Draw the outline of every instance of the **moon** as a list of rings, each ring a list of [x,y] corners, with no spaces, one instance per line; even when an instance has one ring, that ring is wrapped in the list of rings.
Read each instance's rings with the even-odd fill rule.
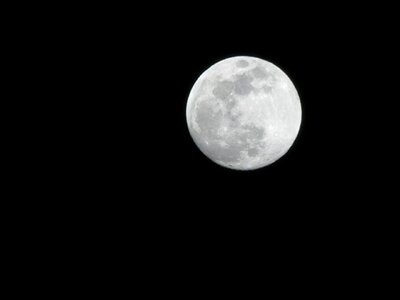
[[[269,62],[256,57],[242,56],[236,56],[219,61],[206,70],[195,83],[189,95],[186,108],[186,120],[191,137],[202,153],[217,164],[227,168],[239,170],[252,170],[267,166],[278,160],[290,149],[296,138],[300,128],[302,113],[300,98],[293,83],[281,69]]]

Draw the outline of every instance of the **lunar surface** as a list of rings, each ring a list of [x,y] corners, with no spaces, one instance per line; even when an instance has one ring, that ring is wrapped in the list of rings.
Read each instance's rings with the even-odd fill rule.
[[[228,168],[240,170],[251,170],[267,166],[280,158],[289,150],[297,136],[300,128],[302,111],[299,97],[295,87],[286,74],[276,66],[269,62],[258,58],[245,56],[239,56],[223,60],[213,65],[202,74],[195,83],[189,95],[186,110],[186,115],[189,132],[198,148],[210,159],[220,165]]]

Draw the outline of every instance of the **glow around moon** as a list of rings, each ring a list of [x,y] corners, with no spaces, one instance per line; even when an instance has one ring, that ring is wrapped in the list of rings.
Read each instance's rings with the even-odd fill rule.
[[[298,94],[293,84],[286,74],[276,66],[269,62],[255,57],[239,56],[223,60],[213,65],[200,76],[194,85],[189,96],[186,109],[186,115],[189,131],[198,148],[210,159],[221,166],[239,170],[250,170],[267,166],[280,158],[289,150],[297,136],[301,122],[301,106]]]

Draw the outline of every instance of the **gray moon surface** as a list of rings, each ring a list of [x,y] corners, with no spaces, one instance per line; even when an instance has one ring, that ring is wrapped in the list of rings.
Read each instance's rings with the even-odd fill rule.
[[[278,160],[289,150],[296,138],[300,128],[302,113],[300,99],[295,87],[287,75],[275,65],[269,62],[255,57],[243,56],[238,56],[225,59],[214,64],[203,73],[194,84],[187,101],[186,112],[187,123],[190,134],[198,148],[210,159],[221,166],[238,170],[252,170],[266,166]]]

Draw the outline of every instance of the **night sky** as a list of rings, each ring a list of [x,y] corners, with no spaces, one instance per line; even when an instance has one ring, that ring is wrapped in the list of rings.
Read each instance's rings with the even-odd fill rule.
[[[339,214],[344,221],[369,202],[359,196],[360,190],[374,187],[368,184],[372,177],[371,170],[379,167],[378,160],[372,159],[375,143],[372,138],[379,131],[370,116],[381,109],[371,101],[380,92],[375,89],[380,78],[370,75],[379,71],[380,66],[371,60],[377,41],[384,47],[385,37],[369,20],[367,11],[354,21],[354,10],[324,9],[317,14],[302,7],[307,13],[300,15],[293,9],[272,11],[252,9],[244,13],[236,7],[209,12],[202,16],[207,7],[181,8],[169,13],[135,10],[136,14],[146,16],[140,19],[128,14],[111,14],[109,19],[100,17],[98,23],[92,21],[79,35],[82,45],[80,55],[88,74],[81,70],[82,84],[86,88],[76,101],[85,100],[81,110],[82,117],[89,115],[81,137],[84,144],[82,174],[91,174],[88,184],[100,194],[124,198],[122,207],[141,206],[150,213],[154,209],[165,217],[168,215],[196,220],[205,217],[250,222],[279,222],[295,229],[310,221],[317,231],[327,226],[334,229]],[[244,172],[222,168],[205,157],[194,144],[187,129],[185,113],[187,99],[194,82],[203,71],[219,60],[236,55],[256,56],[276,64],[289,76],[298,91],[302,107],[302,122],[299,134],[294,144],[287,154],[275,163],[259,170]]]
[[[153,261],[173,267],[172,261],[197,257],[195,265],[208,264],[204,256],[216,254],[228,266],[230,249],[256,254],[253,263],[267,251],[284,264],[292,264],[304,269],[312,265],[314,272],[325,270],[318,262],[323,262],[327,268],[345,267],[350,255],[357,266],[362,266],[361,251],[371,237],[381,235],[376,229],[385,212],[381,204],[388,196],[381,183],[390,183],[393,177],[383,181],[384,169],[392,165],[381,163],[385,156],[381,153],[386,141],[379,127],[393,119],[382,117],[388,101],[383,88],[389,79],[383,75],[383,66],[391,66],[385,59],[394,39],[388,38],[391,17],[378,27],[371,17],[380,13],[369,7],[304,6],[268,7],[264,9],[249,5],[220,7],[200,2],[191,4],[158,4],[151,8],[92,8],[80,17],[82,23],[73,30],[66,28],[73,43],[63,42],[64,63],[71,71],[65,98],[69,113],[66,129],[74,143],[64,145],[65,178],[59,191],[67,193],[74,204],[69,206],[75,218],[87,223],[88,234],[107,239],[131,249],[140,247],[143,256],[152,256]],[[200,74],[217,61],[236,55],[254,56],[271,62],[280,67],[293,82],[300,97],[302,108],[302,123],[297,139],[287,154],[271,165],[254,171],[237,171],[224,168],[214,163],[201,153],[190,136],[186,123],[185,109],[190,90]]]

